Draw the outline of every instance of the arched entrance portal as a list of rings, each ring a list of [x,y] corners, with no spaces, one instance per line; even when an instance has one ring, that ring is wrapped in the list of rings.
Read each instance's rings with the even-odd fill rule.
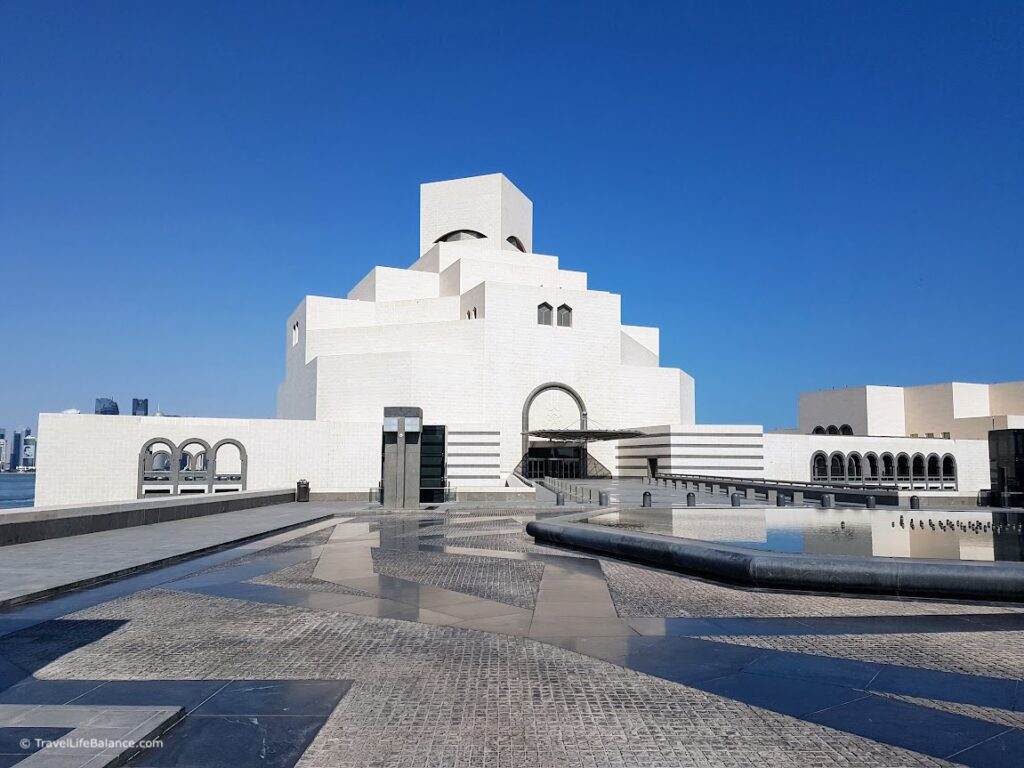
[[[585,403],[579,393],[568,385],[557,382],[550,382],[536,387],[529,395],[524,403],[522,421],[522,456],[521,469],[528,478],[541,478],[545,476],[568,478],[581,478],[587,475],[587,451],[585,442],[576,443],[530,440],[530,412],[535,400],[544,393],[554,391],[566,394],[574,402],[579,414],[579,425],[581,430],[587,429],[587,411]]]

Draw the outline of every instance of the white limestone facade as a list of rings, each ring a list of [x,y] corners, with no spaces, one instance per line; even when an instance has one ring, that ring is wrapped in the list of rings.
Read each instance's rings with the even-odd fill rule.
[[[136,499],[139,495],[139,452],[150,442],[154,453],[184,449],[192,461],[209,446],[208,465],[213,460],[213,448],[226,440],[240,445],[245,454],[245,490],[293,489],[298,479],[307,479],[317,490],[347,494],[355,498],[366,498],[380,476],[381,422],[358,424],[297,420],[148,417],[42,413],[39,422],[39,442],[35,505],[39,506],[66,505]],[[217,450],[217,474],[241,478],[242,464],[238,449],[230,443]],[[178,492],[211,490],[206,483],[182,481]],[[218,484],[213,490],[242,490],[242,481]],[[149,490],[166,490],[148,483]],[[376,452],[366,450],[368,445],[377,445]],[[199,474],[184,472],[182,478]]]
[[[853,482],[886,481],[883,459],[890,457],[896,482],[905,459],[908,475],[902,486],[968,496],[988,486],[987,430],[1023,424],[1024,382],[993,385],[949,384],[911,388],[867,386],[802,395],[798,431],[766,433],[761,425],[696,424],[694,381],[683,369],[661,365],[659,329],[623,324],[621,296],[589,287],[586,272],[563,269],[558,257],[534,252],[532,202],[502,174],[421,185],[419,251],[406,267],[375,266],[344,297],[306,296],[283,324],[285,375],[278,391],[276,419],[215,419],[41,414],[37,466],[37,505],[55,505],[126,500],[152,493],[209,493],[293,487],[298,478],[309,480],[313,494],[365,499],[381,480],[382,415],[386,407],[409,406],[423,409],[423,424],[445,426],[445,481],[462,497],[527,497],[533,490],[517,478],[518,471],[534,472],[534,454],[557,454],[570,444],[551,441],[537,430],[631,430],[635,437],[589,442],[578,469],[597,476],[642,477],[650,472],[806,482],[821,479],[814,468],[824,459],[826,480]]]
[[[799,432],[806,434],[839,434],[939,438],[986,439],[990,430],[1024,427],[1024,382],[1007,382],[992,384],[960,382],[948,382],[937,384],[907,387],[891,386],[860,386],[805,393],[799,397]]]
[[[375,267],[343,298],[307,297],[286,321],[286,378],[279,391],[278,418],[360,422],[376,420],[387,405],[408,404],[423,408],[425,422],[447,425],[451,449],[489,448],[480,458],[496,462],[470,461],[471,453],[449,451],[449,477],[453,485],[469,486],[504,482],[524,460],[524,405],[539,386],[559,384],[538,394],[528,410],[528,429],[579,427],[582,411],[567,388],[579,394],[589,425],[612,428],[649,423],[694,423],[694,381],[683,370],[659,366],[659,330],[622,324],[620,295],[588,288],[586,273],[562,269],[556,256],[532,253],[532,203],[501,174],[488,176],[422,185],[421,256],[407,269]],[[615,443],[591,443],[589,455],[613,474],[616,466]],[[487,440],[458,440],[475,433],[486,434]]]
[[[621,477],[642,477],[655,473],[737,477],[745,479],[762,479],[766,478],[765,436],[761,425],[705,425],[676,423],[640,428],[645,436],[621,440],[618,446],[617,475]]]
[[[529,445],[552,446],[547,441],[525,439],[527,430],[570,427],[617,428],[637,424],[694,424],[694,380],[681,369],[660,366],[658,329],[622,324],[620,295],[589,289],[585,272],[562,269],[557,257],[533,252],[533,203],[502,174],[421,185],[420,254],[408,267],[376,266],[343,297],[306,296],[284,326],[285,376],[278,392],[278,418],[260,420],[42,415],[36,503],[48,505],[120,500],[158,491],[138,478],[162,478],[162,465],[181,462],[176,492],[229,491],[231,474],[213,483],[207,447],[229,438],[243,445],[249,458],[245,486],[250,490],[292,486],[298,478],[309,479],[313,493],[361,495],[380,482],[381,423],[385,406],[422,407],[425,423],[446,426],[446,482],[459,493],[491,491],[514,495],[530,490],[514,477]],[[589,445],[590,465],[599,472],[617,474],[616,443],[600,442]],[[105,463],[81,462],[78,457],[95,454],[102,444]],[[151,454],[140,470],[139,451]]]

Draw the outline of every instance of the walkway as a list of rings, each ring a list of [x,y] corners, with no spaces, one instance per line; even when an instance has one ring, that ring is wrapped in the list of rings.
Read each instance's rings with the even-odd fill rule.
[[[133,757],[128,766],[307,768],[458,766],[871,766],[1018,765],[1024,734],[1024,607],[934,602],[741,591],[625,563],[535,545],[523,530],[525,522],[557,512],[553,507],[448,506],[415,514],[345,517],[74,595],[72,603],[52,601],[0,614],[0,690],[0,704],[184,709],[185,717],[163,736],[164,746]]]
[[[168,562],[197,552],[244,541],[250,538],[293,527],[342,511],[340,505],[300,504],[293,503],[237,511],[183,520],[34,542],[0,548],[0,606],[5,606],[46,595],[73,585],[82,585],[124,574],[161,562]]]

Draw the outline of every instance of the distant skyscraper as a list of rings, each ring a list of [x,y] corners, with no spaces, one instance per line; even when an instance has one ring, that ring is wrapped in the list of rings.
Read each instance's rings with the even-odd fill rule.
[[[119,415],[119,408],[117,403],[111,398],[102,397],[95,400],[95,409],[94,413],[98,415]]]
[[[23,443],[21,460],[19,466],[30,469],[34,469],[36,464],[36,450],[37,438],[31,434],[31,430],[29,428],[26,432]]]
[[[6,433],[4,429],[0,427],[0,471],[3,471],[7,469],[9,465],[8,454],[8,445],[6,437]]]
[[[143,399],[133,398],[132,403],[132,416],[148,416],[148,398]]]
[[[22,452],[22,440],[23,436],[22,432],[17,429],[13,431],[11,442],[8,453],[8,463],[9,469],[14,470],[19,466]]]

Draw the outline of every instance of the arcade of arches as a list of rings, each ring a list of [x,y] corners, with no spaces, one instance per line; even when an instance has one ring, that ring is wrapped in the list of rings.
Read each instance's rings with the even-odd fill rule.
[[[948,489],[957,489],[957,470],[955,458],[949,454],[896,453],[852,452],[845,454],[841,452],[826,453],[820,450],[811,457],[811,480],[817,482],[837,482],[859,484],[898,485],[902,487]]]

